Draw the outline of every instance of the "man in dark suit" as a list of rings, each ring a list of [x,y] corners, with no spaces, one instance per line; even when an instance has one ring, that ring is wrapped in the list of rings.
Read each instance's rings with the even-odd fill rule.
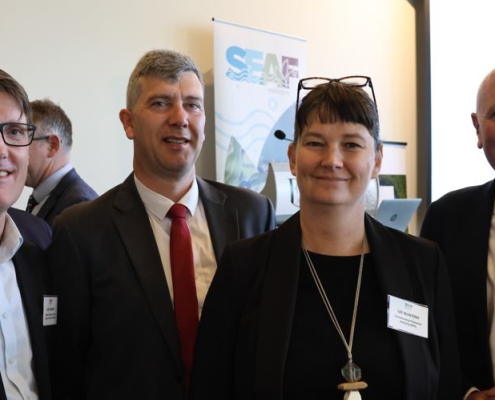
[[[45,250],[51,242],[52,231],[49,225],[45,221],[22,210],[10,207],[7,212],[13,220],[20,232],[24,240],[29,240],[35,244],[43,250]]]
[[[438,243],[442,250],[448,266],[453,288],[463,383],[466,395],[465,399],[474,400],[495,399],[494,375],[495,355],[495,219],[494,214],[495,180],[482,185],[466,188],[449,193],[429,206],[422,226],[421,235]],[[490,165],[495,169],[495,69],[482,82],[478,92],[476,113],[472,113],[472,119],[477,135],[479,148],[483,150]]]
[[[81,202],[95,199],[97,194],[78,174],[70,163],[70,153],[72,145],[72,126],[70,120],[62,108],[48,99],[31,101],[33,123],[38,127],[30,149],[30,158],[26,185],[33,188],[26,211],[31,213],[45,220],[48,224],[53,225],[53,219],[66,208],[70,206]]]
[[[272,229],[275,225],[273,209],[268,199],[250,191],[204,180],[196,176],[195,164],[205,138],[204,90],[201,73],[191,58],[175,51],[157,50],[144,54],[129,79],[126,108],[119,113],[127,136],[134,144],[134,172],[121,184],[92,202],[73,206],[55,220],[53,244],[50,248],[50,263],[55,286],[60,292],[59,328],[57,362],[60,368],[57,380],[61,385],[61,399],[184,400],[191,360],[184,344],[183,327],[179,322],[178,299],[191,301],[196,324],[207,291],[216,269],[217,261],[227,243]],[[186,222],[192,241],[193,263],[192,276],[193,292],[179,289],[175,279],[176,269],[171,267],[174,251],[171,219],[167,214],[179,204],[186,207]]]
[[[46,336],[49,335],[56,318],[48,318],[47,301],[57,302],[47,291],[46,263],[41,249],[23,238],[7,210],[20,197],[26,177],[29,159],[29,147],[36,128],[30,124],[29,100],[22,86],[4,71],[0,70],[0,131],[2,137],[0,141],[0,313],[1,317],[0,330],[0,400],[25,399],[51,400],[48,358],[48,352],[46,346]]]

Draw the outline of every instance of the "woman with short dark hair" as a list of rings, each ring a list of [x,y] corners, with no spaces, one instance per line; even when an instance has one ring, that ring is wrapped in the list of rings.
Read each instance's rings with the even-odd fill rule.
[[[232,244],[226,249],[205,303],[197,343],[192,392],[192,399],[329,400],[333,399],[398,400],[460,400],[458,362],[451,294],[446,269],[439,249],[432,243],[383,226],[365,213],[365,193],[370,181],[379,174],[382,158],[378,116],[371,80],[367,77],[347,77],[340,79],[307,78],[300,81],[296,106],[295,138],[288,151],[291,171],[296,177],[300,194],[300,211],[276,230],[254,238]],[[310,91],[299,103],[300,90]]]

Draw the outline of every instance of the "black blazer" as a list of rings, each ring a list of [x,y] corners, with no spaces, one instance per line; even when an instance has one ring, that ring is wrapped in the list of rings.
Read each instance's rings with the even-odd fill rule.
[[[184,381],[178,334],[171,300],[162,264],[147,213],[138,193],[132,175],[125,182],[92,202],[80,204],[68,209],[55,220],[53,245],[49,248],[51,269],[55,287],[59,294],[59,327],[57,359],[58,375],[57,380],[62,386],[62,399],[175,400],[184,399]],[[268,199],[251,191],[198,179],[199,193],[206,215],[215,253],[218,258],[228,242],[261,233],[274,227],[273,209]]]
[[[22,210],[16,209],[11,207],[7,211],[13,220],[24,239],[32,242],[39,246],[43,250],[47,248],[51,241],[52,231],[49,225],[44,220]]]
[[[16,277],[26,317],[33,355],[33,370],[38,390],[40,400],[51,400],[51,395],[49,365],[49,356],[51,349],[51,337],[53,333],[54,326],[43,327],[43,295],[51,295],[48,285],[45,256],[39,248],[29,241],[25,241],[13,258],[16,273]],[[6,396],[1,376],[0,379],[0,400],[6,400]]]
[[[491,181],[483,185],[461,189],[450,193],[431,204],[427,211],[421,230],[421,235],[438,243],[444,255],[452,284],[458,335],[461,367],[464,389],[474,386],[482,390],[486,390],[494,386],[492,362],[490,357],[489,336],[490,329],[487,319],[487,262],[491,220],[493,212],[495,196],[495,181]]]
[[[58,215],[66,208],[79,203],[97,198],[97,193],[79,176],[74,168],[65,175],[54,189],[53,189],[48,198],[38,212],[36,216],[43,219],[51,226],[53,226],[53,220]]]
[[[192,380],[192,400],[282,400],[284,365],[289,344],[297,293],[300,266],[301,236],[298,213],[276,230],[258,237],[231,244],[226,249],[205,302],[197,341]],[[462,398],[458,386],[459,372],[450,289],[444,263],[439,250],[434,244],[385,227],[370,217],[366,217],[366,231],[371,253],[384,296],[390,295],[427,305],[429,309],[429,339],[395,331],[403,361],[406,400],[453,400]]]

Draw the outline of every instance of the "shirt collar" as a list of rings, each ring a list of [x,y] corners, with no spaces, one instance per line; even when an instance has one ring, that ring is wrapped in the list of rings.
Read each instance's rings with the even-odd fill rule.
[[[14,222],[8,213],[6,213],[6,217],[4,229],[3,234],[1,237],[0,246],[0,265],[12,259],[16,253],[23,243],[23,239],[19,231]]]
[[[62,179],[69,171],[73,169],[73,166],[69,163],[64,166],[52,174],[46,179],[37,186],[33,191],[33,196],[38,203],[41,203],[55,188]]]
[[[168,198],[157,193],[148,188],[142,183],[138,179],[134,173],[134,178],[137,190],[144,204],[147,211],[155,216],[160,221],[164,220],[169,210],[174,204],[174,202]],[[191,187],[177,203],[183,204],[189,211],[191,215],[194,215],[199,201],[199,191],[196,179],[194,179]]]

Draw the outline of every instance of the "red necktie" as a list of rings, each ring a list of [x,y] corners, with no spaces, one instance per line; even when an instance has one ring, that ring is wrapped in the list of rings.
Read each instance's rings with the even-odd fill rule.
[[[183,363],[185,371],[186,389],[188,388],[192,363],[194,347],[198,325],[198,303],[196,290],[192,246],[190,233],[185,218],[187,214],[187,208],[181,204],[177,203],[172,206],[167,215],[172,221],[170,236],[170,255],[174,297],[174,304],[175,316],[180,338],[181,351]]]

